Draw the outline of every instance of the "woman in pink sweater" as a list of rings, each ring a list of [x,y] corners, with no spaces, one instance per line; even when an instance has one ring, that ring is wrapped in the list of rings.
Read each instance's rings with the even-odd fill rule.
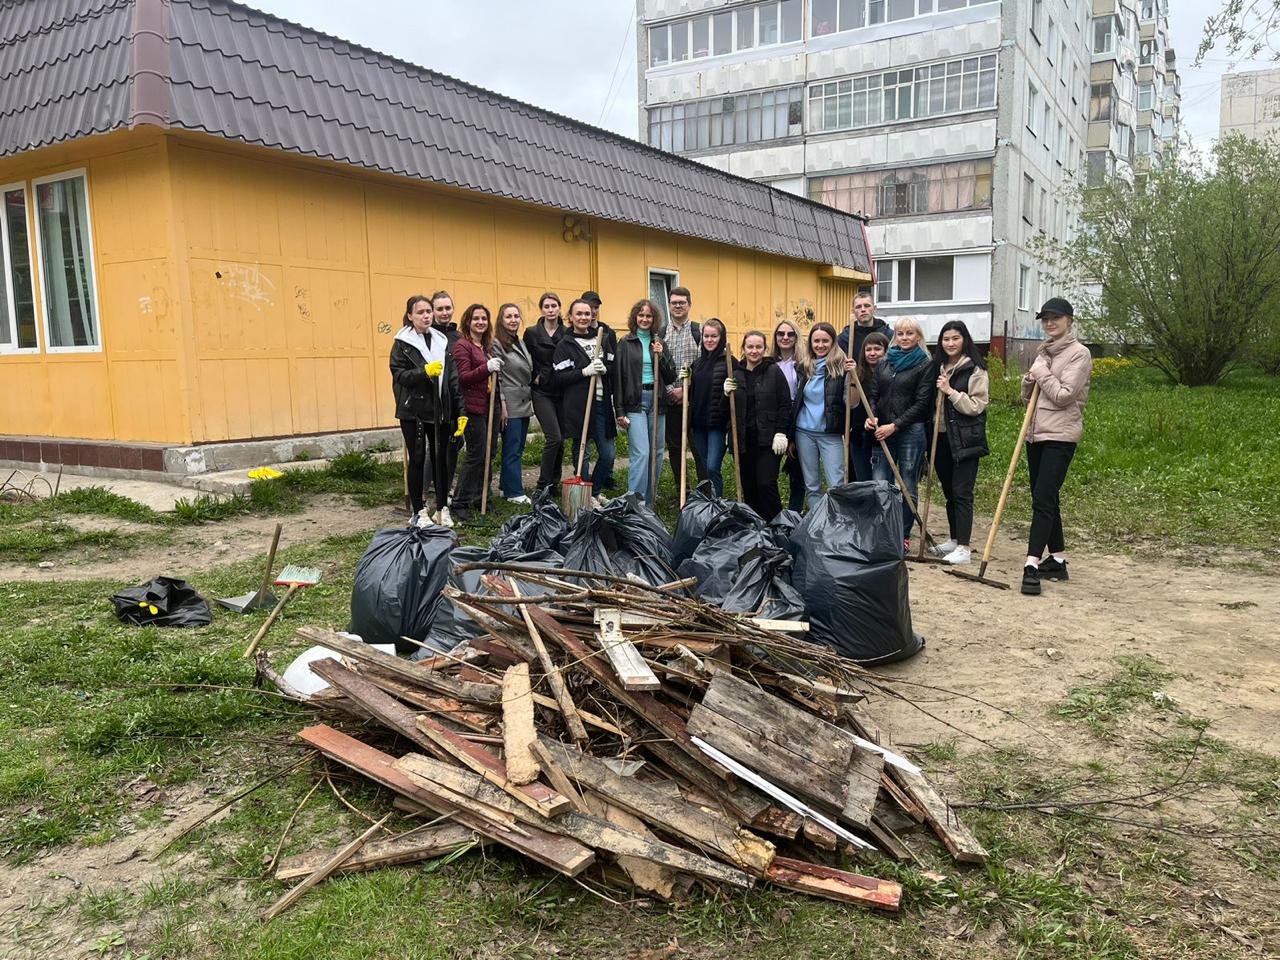
[[[1027,437],[1027,456],[1032,497],[1032,519],[1021,590],[1023,594],[1040,595],[1042,579],[1066,581],[1068,577],[1059,494],[1083,430],[1084,410],[1089,390],[1092,367],[1090,351],[1075,336],[1073,306],[1064,298],[1051,298],[1037,315],[1047,337],[1022,382],[1022,397],[1029,400],[1034,386],[1040,386]],[[1046,547],[1050,555],[1043,559]]]

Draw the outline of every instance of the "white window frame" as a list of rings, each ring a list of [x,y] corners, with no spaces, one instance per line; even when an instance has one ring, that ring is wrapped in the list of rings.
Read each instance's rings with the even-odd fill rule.
[[[670,321],[669,313],[670,309],[669,302],[670,290],[681,285],[678,270],[650,266],[647,270],[646,277],[646,288],[650,297],[652,293],[651,282],[655,275],[666,277],[669,281],[667,285],[668,298],[658,304],[663,313],[662,319],[664,328]]]
[[[40,314],[40,305],[33,289],[33,307],[37,313],[35,325],[36,345],[32,347],[18,347],[18,325],[16,313],[16,297],[13,289],[11,265],[13,253],[10,247],[8,224],[3,218],[3,195],[15,190],[22,190],[24,198],[24,212],[27,217],[27,231],[28,241],[26,253],[31,277],[36,277],[35,251],[32,244],[32,208],[33,193],[24,180],[10,184],[0,185],[0,259],[0,266],[4,269],[3,285],[0,289],[0,295],[5,296],[11,324],[12,342],[8,345],[0,344],[0,355],[27,355],[40,353],[42,348]]]
[[[1027,114],[1025,120],[1025,124],[1028,130],[1035,136],[1037,135],[1036,125],[1039,119],[1039,93],[1038,89],[1034,83],[1029,81],[1028,84],[1028,97]]]
[[[1018,311],[1030,311],[1030,301],[1032,273],[1032,268],[1026,264],[1020,264],[1018,282]]]
[[[87,168],[82,167],[36,178],[31,181],[36,247],[35,253],[40,287],[40,306],[45,337],[45,352],[50,354],[73,353],[104,353],[104,335],[98,287],[98,269],[94,247],[94,230],[92,220],[92,201]],[[38,207],[38,187],[43,184],[78,178],[84,182],[88,245],[86,253],[93,275],[91,298],[98,343],[94,345],[54,347],[49,327],[51,317],[45,299],[47,295],[46,278],[44,272],[43,243],[41,223]]]

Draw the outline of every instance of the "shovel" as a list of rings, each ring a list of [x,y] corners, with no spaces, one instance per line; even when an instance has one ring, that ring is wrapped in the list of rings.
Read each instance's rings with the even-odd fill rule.
[[[580,511],[591,507],[592,487],[590,480],[585,480],[581,477],[589,436],[596,389],[599,377],[594,373],[589,379],[588,394],[574,478],[562,481],[562,501],[563,511],[570,522],[574,521]],[[602,358],[603,328],[596,335],[594,358]]]
[[[288,590],[278,602],[257,632],[243,654],[246,659],[253,656],[262,640],[285,606],[302,587],[315,585],[321,581],[321,570],[317,568],[301,567],[289,564],[274,581],[276,585],[288,586]]]
[[[271,573],[282,530],[282,524],[277,522],[269,551],[261,583],[257,590],[235,597],[216,600],[219,605],[238,613],[244,613],[252,610],[269,609],[277,602],[277,598],[271,588]]]
[[[1033,385],[1020,433],[1016,442],[1004,483],[984,548],[978,574],[972,574],[949,568],[947,573],[960,578],[977,582],[1000,589],[1010,589],[1010,584],[985,577],[993,546],[1016,472],[1039,394],[1039,382]]]

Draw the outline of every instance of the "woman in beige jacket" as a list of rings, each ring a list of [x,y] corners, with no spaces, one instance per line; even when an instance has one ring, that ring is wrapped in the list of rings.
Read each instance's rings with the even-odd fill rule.
[[[1040,386],[1027,437],[1027,453],[1032,499],[1032,519],[1021,591],[1026,595],[1040,595],[1042,579],[1066,581],[1068,577],[1059,495],[1083,430],[1083,417],[1092,371],[1091,352],[1075,337],[1073,306],[1063,298],[1051,298],[1037,315],[1047,336],[1022,383],[1022,397],[1029,400],[1034,385]],[[1041,559],[1047,546],[1049,557]]]
[[[969,564],[974,507],[974,492],[981,458],[989,454],[986,423],[989,400],[989,380],[985,361],[963,321],[949,321],[942,326],[935,352],[939,368],[936,387],[942,399],[935,429],[938,434],[933,465],[945,496],[949,533],[948,540],[935,548],[935,554],[951,564]]]

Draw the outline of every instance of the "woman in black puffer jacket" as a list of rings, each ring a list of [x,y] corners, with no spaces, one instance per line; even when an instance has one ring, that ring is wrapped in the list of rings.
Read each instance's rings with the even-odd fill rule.
[[[702,458],[717,497],[723,496],[723,480],[721,468],[726,450],[729,419],[728,392],[732,391],[732,380],[728,376],[725,326],[718,318],[710,318],[701,325],[702,339],[701,353],[691,366],[689,424],[692,445]]]
[[[766,355],[765,333],[752,330],[742,340],[743,360],[735,360],[735,388],[738,392],[737,411],[744,501],[766,521],[772,520],[782,509],[778,480],[781,457],[786,454],[792,422],[792,403],[789,384],[774,360]]]
[[[905,487],[902,507],[904,547],[909,550],[914,515],[907,503],[906,494],[916,503],[919,476],[927,443],[926,425],[930,422],[937,374],[936,365],[922,347],[923,335],[921,327],[914,320],[903,318],[894,324],[895,340],[886,359],[878,364],[869,394],[876,416],[867,420],[867,429],[874,431],[876,440],[883,440],[897,463]],[[872,452],[873,479],[894,482],[892,470],[880,451]]]

